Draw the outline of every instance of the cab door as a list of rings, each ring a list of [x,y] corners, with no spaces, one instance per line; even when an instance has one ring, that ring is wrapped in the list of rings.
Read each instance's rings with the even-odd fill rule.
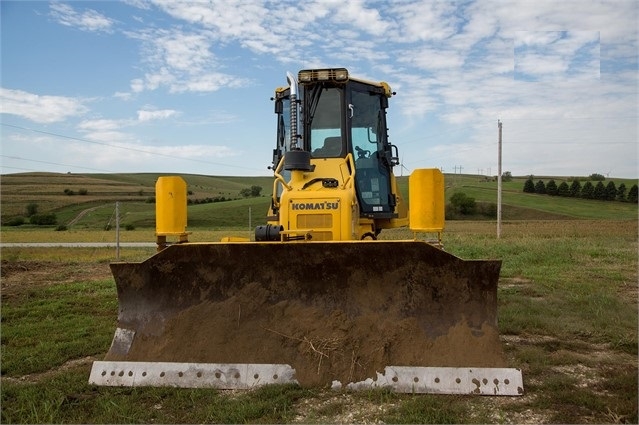
[[[391,147],[388,142],[386,129],[385,112],[382,99],[384,95],[382,91],[368,85],[351,82],[350,99],[348,106],[348,112],[352,151],[355,162],[356,180],[356,190],[360,207],[360,215],[369,218],[396,218],[395,209],[396,201],[391,189],[391,176],[393,163],[390,159]]]

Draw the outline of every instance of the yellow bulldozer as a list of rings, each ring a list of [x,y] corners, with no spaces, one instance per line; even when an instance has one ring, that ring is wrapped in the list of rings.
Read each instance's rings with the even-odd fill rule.
[[[106,360],[94,362],[89,382],[97,385],[202,387],[237,389],[279,383],[348,388],[388,387],[397,392],[503,395],[523,394],[521,370],[506,367],[497,326],[497,286],[501,264],[499,260],[463,260],[443,250],[440,240],[444,225],[444,179],[439,169],[417,169],[409,176],[409,205],[400,192],[392,169],[399,164],[397,147],[389,142],[386,115],[389,100],[394,94],[388,84],[352,78],[345,68],[301,70],[297,76],[287,73],[288,86],[275,89],[274,103],[277,120],[277,139],[272,164],[274,179],[272,197],[265,224],[257,227],[253,239],[225,238],[220,242],[188,243],[186,182],[177,176],[160,177],[156,185],[156,228],[158,253],[140,263],[111,263],[119,300],[118,324]],[[378,237],[383,230],[408,226],[415,236],[409,240],[383,240]],[[437,235],[426,240],[416,235]]]

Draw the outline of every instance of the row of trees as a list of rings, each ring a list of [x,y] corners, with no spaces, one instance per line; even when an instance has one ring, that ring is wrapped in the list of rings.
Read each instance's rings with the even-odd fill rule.
[[[525,181],[523,191],[527,193],[546,194],[552,196],[575,197],[575,198],[592,199],[607,201],[614,201],[638,203],[638,188],[637,184],[633,185],[629,190],[623,182],[617,187],[613,181],[608,182],[606,186],[600,179],[595,185],[591,181],[587,181],[582,185],[580,181],[576,179],[572,181],[571,186],[566,182],[561,182],[558,186],[552,178],[545,184],[543,180],[539,180],[535,183],[531,177]]]

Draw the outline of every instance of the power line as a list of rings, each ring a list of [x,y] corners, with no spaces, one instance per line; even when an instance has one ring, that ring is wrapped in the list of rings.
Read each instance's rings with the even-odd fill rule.
[[[42,170],[38,170],[25,168],[19,167],[15,167],[3,165],[0,165],[0,169],[9,169],[18,170],[22,172],[42,172]]]
[[[14,156],[0,155],[0,157],[10,159],[24,161],[39,163],[53,165],[66,167],[79,168],[93,171],[97,171],[109,173],[113,173],[115,171],[100,169],[92,168],[88,167],[78,166],[53,162],[30,159],[19,157]],[[11,168],[13,167],[8,167]]]
[[[155,152],[147,150],[129,147],[98,141],[90,140],[78,137],[65,135],[16,125],[4,123],[0,123],[3,126],[9,127],[26,131],[30,131],[36,133],[61,138],[92,144],[136,152],[173,159],[177,159],[211,165],[256,171],[256,169],[252,168],[226,164],[196,159],[188,158]]]

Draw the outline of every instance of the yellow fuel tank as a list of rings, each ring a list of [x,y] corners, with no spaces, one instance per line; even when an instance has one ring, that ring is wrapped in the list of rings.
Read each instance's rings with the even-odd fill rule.
[[[431,168],[433,169],[418,169],[413,171],[409,178],[409,225],[411,230],[417,232],[442,232],[444,228],[445,214],[444,176],[439,169]]]
[[[182,235],[186,234],[187,218],[187,186],[185,181],[179,176],[163,176],[158,178],[155,189],[156,191],[156,236]]]

